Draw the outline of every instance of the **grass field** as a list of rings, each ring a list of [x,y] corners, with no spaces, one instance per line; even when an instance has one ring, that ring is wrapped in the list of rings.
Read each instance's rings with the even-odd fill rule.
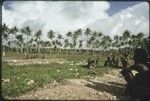
[[[90,70],[86,68],[82,65],[75,65],[75,63],[82,61],[87,61],[88,57],[92,57],[92,59],[95,59],[100,56],[74,55],[53,55],[46,57],[50,59],[57,58],[62,58],[68,61],[73,61],[73,65],[71,65],[68,63],[58,64],[60,63],[42,64],[34,64],[17,66],[15,65],[8,65],[7,63],[3,63],[2,66],[2,79],[7,80],[8,80],[7,82],[3,82],[2,85],[2,95],[4,98],[7,97],[14,97],[25,93],[29,91],[35,90],[39,87],[41,87],[49,83],[53,83],[55,81],[59,82],[63,81],[67,79],[87,77],[102,75],[107,72],[108,72],[108,68],[105,68],[102,66],[105,59],[104,57],[100,59],[98,66],[94,70]],[[24,59],[25,56],[22,54],[10,54],[10,53],[3,58],[10,58],[15,59],[20,58]]]

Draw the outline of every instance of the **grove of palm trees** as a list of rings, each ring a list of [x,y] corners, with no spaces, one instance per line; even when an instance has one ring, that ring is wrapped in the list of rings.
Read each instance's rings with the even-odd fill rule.
[[[134,50],[139,47],[143,48],[147,50],[149,39],[150,38],[143,35],[145,34],[141,32],[134,35],[128,30],[126,30],[122,33],[115,36],[106,35],[102,32],[93,31],[89,28],[84,29],[79,29],[74,31],[70,31],[64,34],[62,33],[57,33],[53,30],[50,29],[46,34],[46,39],[43,38],[44,33],[39,29],[38,31],[34,31],[28,26],[21,28],[15,26],[10,28],[9,26],[4,23],[1,25],[2,33],[2,68],[3,66],[2,77],[3,85],[2,87],[3,97],[7,99],[55,99],[74,99],[73,96],[77,96],[75,99],[100,99],[104,100],[117,99],[129,99],[124,93],[125,82],[123,78],[116,67],[113,68],[108,66],[104,68],[104,61],[106,60],[107,56],[114,55],[119,59],[121,55],[123,54],[127,54],[132,57]],[[93,60],[99,59],[95,68],[91,70],[85,67],[89,58]],[[90,87],[89,81],[87,79],[94,83],[95,82],[99,84],[94,87],[97,91],[92,91],[88,88],[83,87]],[[119,89],[117,85],[113,90],[113,84],[109,86],[106,84],[110,82],[118,83],[124,85]],[[72,95],[66,90],[69,86],[71,90]],[[88,93],[90,91],[93,93],[89,93],[92,97],[89,98],[88,95],[83,95]],[[62,94],[62,97],[57,94],[53,95],[54,91],[58,93]],[[78,89],[73,87],[76,87],[72,83],[76,85],[77,82]],[[46,88],[49,83],[51,88]],[[121,66],[121,61],[119,60],[119,66]],[[50,90],[48,94],[47,95],[47,90]],[[44,92],[42,96],[40,92]],[[132,61],[131,57],[129,61]],[[88,81],[82,81],[86,79]],[[36,90],[40,88],[42,90]],[[103,95],[99,95],[100,92]],[[31,92],[29,94],[26,92]],[[101,81],[102,83],[98,83]],[[35,90],[35,92],[31,91]]]
[[[133,53],[134,49],[140,47],[145,48],[146,50],[146,46],[148,43],[148,37],[143,35],[145,34],[141,32],[136,35],[134,35],[128,30],[126,30],[122,33],[115,36],[109,36],[100,31],[99,32],[90,30],[90,28],[86,28],[85,30],[79,29],[74,31],[70,31],[64,34],[66,35],[64,36],[63,37],[61,33],[56,33],[56,32],[50,29],[46,34],[47,36],[47,40],[41,38],[44,33],[39,29],[39,30],[35,32],[28,26],[22,28],[18,28],[15,26],[11,28],[9,28],[9,26],[4,23],[1,28],[2,28],[2,35],[3,55],[8,52],[17,52],[25,54],[36,53],[40,54],[39,53],[48,55],[55,54],[93,54],[93,55],[97,53],[104,53],[106,54],[114,52],[117,53],[124,53],[128,54],[129,53]]]

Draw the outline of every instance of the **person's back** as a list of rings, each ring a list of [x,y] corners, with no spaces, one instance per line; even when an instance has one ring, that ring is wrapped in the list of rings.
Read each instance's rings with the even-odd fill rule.
[[[95,68],[96,65],[94,60],[91,60],[89,57],[87,67],[88,68],[90,69]]]
[[[123,54],[123,57],[121,57],[122,66],[123,68],[127,68],[128,66],[128,58],[126,54]]]
[[[119,63],[119,59],[117,58],[115,62],[115,66],[118,67]]]
[[[126,78],[127,83],[128,81],[128,86],[129,92],[131,97],[136,98],[143,99],[141,100],[146,99],[150,99],[150,80],[149,82],[150,75],[150,71],[147,64],[147,54],[145,50],[143,49],[136,49],[134,53],[134,65],[133,65],[128,68],[122,70],[121,72],[122,74],[126,71],[128,71],[130,72],[129,74],[130,74],[132,73],[130,71],[135,70],[138,72],[134,77],[135,78],[130,78],[130,76],[127,77],[129,77],[128,79]]]
[[[104,68],[106,66],[110,66],[110,60],[111,62],[110,56],[108,56],[106,61],[104,63]]]
[[[115,61],[116,63],[115,56],[113,54],[112,58],[111,62],[112,60],[112,66],[115,66]]]
[[[137,64],[138,69],[139,68],[138,72],[139,71],[137,75],[135,75],[135,79],[134,80],[136,83],[138,87],[137,89],[139,89],[135,91],[137,91],[137,97],[139,97],[141,99],[150,99],[150,78],[149,80],[150,76],[150,72],[149,68],[145,65],[141,64]]]

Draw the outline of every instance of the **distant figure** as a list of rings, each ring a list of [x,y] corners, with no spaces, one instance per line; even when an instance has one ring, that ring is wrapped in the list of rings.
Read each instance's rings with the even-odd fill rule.
[[[111,67],[112,66],[112,62],[110,56],[108,56],[106,61],[104,63],[104,67],[108,66]]]
[[[96,64],[94,60],[90,60],[90,57],[88,60],[87,68],[92,69],[96,67]]]
[[[127,54],[123,54],[123,57],[121,57],[122,66],[123,68],[127,68],[128,66],[128,55]]]
[[[118,67],[119,63],[119,59],[115,57],[117,56],[113,55],[112,54],[111,65],[113,67]]]
[[[116,63],[115,58],[115,57],[116,56],[112,55],[112,59],[111,60],[112,66],[115,66],[115,61]]]
[[[123,68],[123,71],[122,69],[121,73],[125,78],[125,79],[127,82],[126,91],[132,99],[136,99],[149,101],[150,99],[150,71],[147,58],[148,57],[146,51],[143,49],[139,48],[134,51],[134,55],[133,60],[134,58],[134,64],[131,66],[127,68]],[[132,74],[132,70],[136,70],[138,72],[135,76]]]
[[[115,61],[115,67],[119,67],[119,60],[118,57]]]

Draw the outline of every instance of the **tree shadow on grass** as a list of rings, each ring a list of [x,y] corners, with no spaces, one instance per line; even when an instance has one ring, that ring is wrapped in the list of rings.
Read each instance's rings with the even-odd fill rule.
[[[89,81],[93,83],[91,84],[87,84],[86,86],[94,89],[98,91],[104,92],[102,91],[104,91],[113,95],[117,97],[115,98],[118,98],[120,100],[125,100],[130,98],[126,96],[125,97],[124,89],[125,88],[117,85],[112,84],[108,84],[97,82]]]

